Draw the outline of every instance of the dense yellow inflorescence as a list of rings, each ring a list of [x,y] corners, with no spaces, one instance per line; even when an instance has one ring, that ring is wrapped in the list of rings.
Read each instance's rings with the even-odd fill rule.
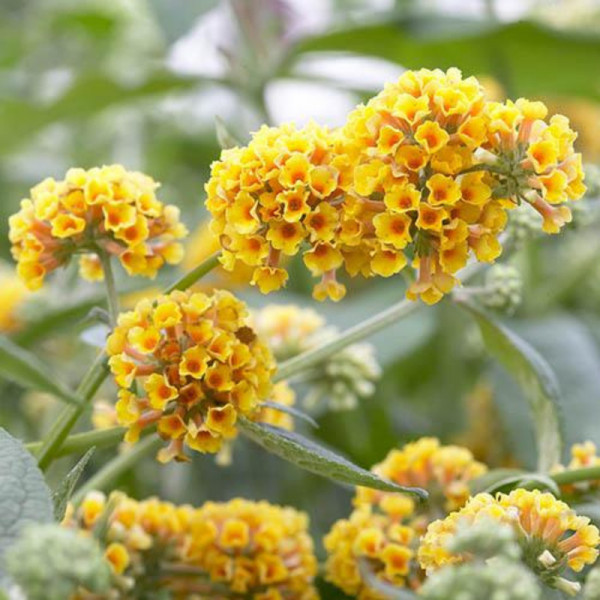
[[[495,497],[489,494],[479,494],[471,499],[462,509],[430,524],[420,546],[418,556],[421,566],[429,572],[448,564],[461,562],[465,557],[452,554],[447,545],[460,524],[466,525],[484,518],[509,524],[515,528],[519,542],[523,547],[524,557],[532,569],[543,577],[547,573],[557,577],[568,567],[575,571],[581,571],[585,565],[594,563],[598,556],[599,532],[587,517],[578,516],[567,504],[557,499],[550,493],[517,489],[508,494],[499,494]]]
[[[219,290],[210,296],[200,293],[176,291],[152,301],[143,299],[134,310],[120,315],[117,326],[107,341],[109,364],[120,390],[116,408],[119,422],[129,428],[126,439],[134,442],[144,428],[155,425],[160,436],[169,441],[168,446],[159,452],[158,460],[184,459],[183,446],[202,452],[214,453],[220,450],[224,440],[232,439],[237,433],[236,423],[239,415],[252,417],[268,397],[272,389],[271,379],[276,367],[270,351],[247,324],[247,307],[229,292]]]
[[[309,531],[307,515],[290,508],[238,499],[225,503],[208,502],[199,508],[179,506],[153,498],[138,502],[120,493],[113,493],[109,499],[102,493],[90,492],[76,510],[71,510],[63,525],[91,534],[104,522],[99,540],[105,550],[105,556],[113,570],[114,588],[122,598],[137,598],[146,590],[167,589],[174,598],[188,599],[209,597],[217,600],[239,595],[252,600],[312,600],[318,597],[312,582],[318,568]],[[87,600],[99,597],[82,591],[75,599]]]
[[[339,209],[336,205],[342,200],[340,185],[342,176],[330,131],[310,123],[305,129],[297,129],[290,124],[275,128],[263,127],[255,134],[247,147],[224,150],[220,161],[213,163],[211,177],[206,186],[207,197],[206,205],[213,217],[213,231],[219,236],[223,251],[222,261],[226,269],[233,270],[237,260],[254,268],[252,282],[264,293],[279,289],[287,282],[288,274],[280,265],[281,257],[297,254],[303,241],[309,247],[303,254],[305,263],[314,275],[323,277],[315,293],[320,297],[328,295],[338,299],[345,293],[343,286],[335,281],[335,271],[342,263],[342,258],[332,241],[339,222]]]
[[[365,104],[351,113],[343,129],[331,132],[313,125],[301,130],[290,125],[259,130],[246,148],[227,149],[213,166],[212,176],[206,187],[208,207],[225,253],[222,261],[230,270],[238,260],[255,268],[254,281],[265,294],[284,286],[288,273],[278,265],[280,254],[292,256],[302,251],[305,266],[322,280],[314,287],[315,298],[339,300],[346,290],[336,279],[336,271],[343,266],[350,275],[391,277],[410,263],[419,273],[407,296],[435,304],[459,282],[456,275],[473,255],[477,261],[493,262],[503,250],[499,236],[507,224],[507,211],[525,201],[542,215],[544,231],[555,234],[571,217],[565,201],[580,198],[585,190],[580,156],[572,148],[576,136],[565,117],[557,115],[546,121],[547,110],[543,103],[523,100],[500,102],[488,101],[480,84],[473,76],[463,79],[459,69],[439,70],[408,71]]]
[[[32,189],[30,197],[22,201],[21,210],[10,218],[10,238],[14,258],[18,261],[18,273],[30,289],[39,289],[46,275],[59,267],[67,264],[74,255],[80,255],[80,272],[83,277],[92,280],[102,279],[103,275],[99,254],[115,255],[129,274],[153,277],[165,263],[176,264],[183,258],[183,247],[178,241],[188,233],[179,219],[179,208],[161,203],[154,194],[158,184],[142,173],[126,171],[120,164],[87,170],[76,168],[68,170],[64,180],[46,179]]]
[[[328,554],[325,571],[327,579],[348,594],[357,596],[363,600],[379,600],[386,597],[375,589],[370,579],[375,578],[397,587],[418,588],[423,580],[424,574],[417,561],[419,541],[431,520],[440,515],[463,506],[469,497],[468,482],[486,472],[486,467],[475,460],[467,449],[456,446],[442,446],[436,438],[423,438],[398,450],[392,450],[383,462],[371,469],[381,477],[403,486],[424,488],[430,495],[428,501],[420,506],[407,494],[383,492],[358,486],[354,499],[355,509],[348,518],[337,521],[323,541]]]
[[[416,559],[416,547],[418,543],[419,532],[409,523],[414,511],[414,504],[410,498],[402,496],[394,499],[394,511],[390,514],[380,514],[375,508],[368,505],[361,506],[352,512],[348,519],[339,519],[325,537],[323,542],[328,555],[325,565],[325,578],[347,594],[363,600],[381,600],[388,597],[377,591],[369,582],[368,576],[394,586],[416,588],[420,585],[421,577]]]
[[[415,442],[407,444],[401,449],[392,449],[382,462],[374,466],[372,470],[381,477],[403,486],[425,488],[430,494],[430,502],[439,502],[441,508],[449,512],[462,507],[470,496],[469,485],[471,481],[487,472],[487,466],[475,460],[469,449],[452,445],[442,446],[437,438],[422,438]],[[368,488],[358,487],[354,501],[355,505],[373,504],[381,506],[391,494]]]
[[[266,502],[255,502],[239,499],[235,499],[227,503],[208,502],[195,512],[190,529],[190,539],[185,558],[186,563],[194,566],[208,573],[210,582],[224,587],[226,591],[222,596],[227,598],[234,594],[257,600],[312,600],[319,597],[311,582],[317,571],[317,562],[313,552],[313,541],[307,532],[308,517],[294,509],[270,505]]]

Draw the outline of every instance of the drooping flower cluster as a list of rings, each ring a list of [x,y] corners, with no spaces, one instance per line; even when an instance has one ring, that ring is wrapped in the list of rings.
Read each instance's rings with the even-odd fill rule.
[[[447,512],[461,508],[470,496],[469,485],[471,481],[487,472],[487,467],[474,459],[472,453],[466,448],[450,445],[442,446],[436,438],[422,438],[415,442],[407,444],[401,449],[395,449],[389,452],[384,461],[374,466],[372,470],[381,477],[403,486],[425,488],[431,493],[428,505]],[[389,494],[368,488],[358,487],[355,498],[355,504],[376,504],[382,507]]]
[[[318,411],[328,408],[332,410],[346,410],[355,408],[359,400],[371,396],[375,390],[375,384],[381,374],[381,369],[376,359],[374,347],[369,344],[362,343],[350,345],[315,367],[309,381],[308,389],[303,399],[303,403],[306,408]],[[252,313],[253,323],[257,332],[271,348],[278,362],[283,361],[323,344],[337,335],[337,328],[327,325],[325,319],[312,309],[291,305],[268,305]]]
[[[423,438],[398,450],[392,450],[383,462],[371,469],[381,477],[404,486],[425,488],[430,494],[427,504],[417,506],[411,496],[399,493],[389,493],[361,487],[357,488],[354,501],[356,507],[348,519],[342,519],[335,523],[323,542],[329,555],[326,565],[326,578],[348,594],[357,594],[360,599],[378,600],[386,596],[373,587],[373,577],[393,586],[418,588],[425,576],[416,559],[420,536],[424,533],[430,521],[449,511],[461,507],[469,497],[468,482],[486,471],[485,466],[475,461],[468,450],[455,446],[441,446],[437,439]]]
[[[282,256],[294,256],[304,241],[310,248],[304,252],[304,262],[313,274],[322,276],[322,282],[315,291],[319,297],[331,296],[340,299],[346,290],[331,277],[342,262],[342,257],[331,242],[339,222],[339,211],[341,175],[329,130],[310,123],[304,130],[288,125],[275,128],[263,127],[255,133],[247,147],[224,150],[220,160],[212,165],[211,178],[206,186],[207,197],[206,206],[213,216],[213,231],[218,234],[224,251],[222,261],[226,269],[232,270],[237,260],[254,268],[252,283],[265,293],[281,288],[288,279],[287,271],[279,265]]]
[[[227,291],[217,291],[211,296],[201,293],[175,291],[154,301],[142,300],[133,311],[121,314],[117,326],[107,342],[110,367],[121,390],[116,407],[119,422],[129,428],[126,440],[135,441],[144,428],[155,424],[159,435],[170,443],[159,452],[158,460],[184,459],[183,446],[202,452],[215,453],[220,449],[224,440],[235,437],[238,415],[252,417],[262,401],[266,400],[272,389],[271,379],[276,367],[271,352],[247,324],[247,310],[244,304]]]
[[[459,526],[487,519],[511,525],[515,529],[525,563],[547,584],[565,590],[574,587],[562,576],[568,568],[578,572],[586,565],[594,563],[598,556],[599,532],[587,517],[578,516],[567,504],[557,499],[550,493],[517,489],[508,494],[499,494],[495,497],[488,494],[479,494],[471,499],[462,509],[430,524],[419,548],[418,556],[421,566],[429,572],[448,564],[462,562],[467,557],[452,553],[448,545]]]
[[[257,600],[312,600],[318,597],[312,581],[317,571],[317,562],[313,552],[313,542],[307,531],[308,519],[306,515],[291,508],[275,506],[265,502],[253,502],[241,499],[235,499],[227,503],[208,502],[195,512],[190,527],[190,542],[186,551],[185,562],[208,574],[208,586],[214,586],[215,591],[211,598],[229,598],[236,595]]]
[[[21,210],[10,218],[10,238],[14,258],[18,261],[18,273],[30,289],[39,289],[46,275],[59,267],[67,264],[74,255],[80,255],[80,271],[83,277],[93,280],[102,279],[103,273],[99,253],[116,256],[129,274],[153,277],[164,263],[177,264],[183,257],[183,248],[178,241],[188,233],[179,219],[179,209],[171,205],[163,205],[154,194],[158,184],[142,173],[126,171],[120,164],[84,170],[70,169],[63,180],[46,179],[32,189],[30,197],[22,201]]]
[[[473,255],[477,261],[493,262],[503,250],[498,236],[507,225],[507,211],[526,201],[543,216],[545,232],[556,233],[571,217],[565,202],[582,196],[585,190],[580,155],[573,151],[574,134],[564,116],[556,115],[546,122],[547,108],[541,103],[521,99],[504,103],[488,101],[479,82],[473,77],[463,79],[459,70],[425,70],[405,72],[395,84],[388,84],[378,95],[351,113],[343,129],[331,133],[314,125],[300,131],[291,126],[259,130],[247,147],[224,151],[207,186],[207,204],[225,252],[224,263],[232,269],[236,259],[256,267],[254,280],[265,294],[284,285],[288,274],[278,266],[279,254],[293,255],[303,250],[300,244],[308,242],[303,255],[305,264],[314,275],[323,277],[314,291],[315,298],[340,300],[346,290],[336,279],[336,270],[343,266],[350,275],[392,277],[410,262],[418,271],[418,278],[409,288],[408,297],[436,303],[459,282],[456,275]]]
[[[418,566],[415,560],[415,545],[418,540],[418,533],[403,521],[412,514],[414,506],[407,496],[396,502],[396,511],[393,516],[378,514],[376,510],[367,505],[355,510],[348,519],[342,519],[336,522],[323,540],[328,556],[325,566],[327,580],[349,595],[355,596],[360,600],[380,600],[386,597],[373,588],[366,577],[367,572],[375,579],[399,587],[417,588],[421,580]]]
[[[108,499],[100,492],[91,492],[85,498],[78,509],[68,515],[63,525],[96,536],[100,525],[100,542],[113,573],[113,590],[126,599],[144,597],[144,593],[167,590],[173,598],[209,597],[215,600],[239,595],[254,600],[311,600],[317,597],[312,584],[317,568],[312,539],[308,533],[308,517],[294,509],[240,499],[221,504],[209,502],[198,508],[179,506],[153,498],[138,502],[120,493],[113,493]],[[83,591],[70,600],[90,600],[94,598],[106,598]]]

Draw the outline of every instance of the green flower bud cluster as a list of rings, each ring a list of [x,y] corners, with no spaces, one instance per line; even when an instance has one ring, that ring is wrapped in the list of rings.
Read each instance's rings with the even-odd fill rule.
[[[345,348],[326,362],[322,367],[322,371],[311,382],[310,389],[304,398],[304,403],[307,408],[311,409],[322,406],[326,403],[331,410],[337,411],[354,409],[359,401],[372,395],[375,390],[375,383],[381,375],[381,368],[376,360],[373,347],[369,344],[356,344]]]
[[[111,580],[111,570],[99,546],[94,538],[86,537],[55,524],[43,525],[37,524],[24,529],[20,539],[10,548],[5,557],[7,573],[22,590],[27,600],[67,600],[80,586],[94,593],[103,593],[109,591]]]
[[[491,309],[504,312],[510,314],[514,313],[522,301],[522,291],[523,285],[521,276],[518,270],[514,266],[498,264],[490,268],[486,274],[484,289],[481,297],[484,305]]]
[[[533,237],[541,231],[542,220],[537,213],[533,210],[529,204],[524,203],[513,210],[509,212],[509,220],[507,228],[507,232],[510,239],[517,248],[522,246],[525,242]]]

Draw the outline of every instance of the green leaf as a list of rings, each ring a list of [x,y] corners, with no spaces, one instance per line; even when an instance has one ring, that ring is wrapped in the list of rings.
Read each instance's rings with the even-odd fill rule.
[[[84,470],[95,451],[95,447],[91,447],[69,472],[52,495],[54,507],[54,516],[57,521],[62,521],[65,514],[66,508],[70,498]]]
[[[342,29],[304,40],[295,49],[295,57],[304,52],[321,51],[353,52],[389,60],[410,68],[439,68],[458,67],[469,75],[490,74],[501,79],[513,96],[572,95],[600,100],[600,89],[596,84],[599,72],[600,56],[600,37],[554,30],[537,23],[525,21],[494,25],[480,21],[457,19],[446,16],[437,19],[431,16],[402,18],[395,14],[388,14],[370,24]]]
[[[5,577],[3,562],[4,553],[14,542],[18,537],[23,527],[30,523],[47,523],[53,521],[53,511],[51,493],[33,457],[20,442],[8,434],[5,430],[0,428],[0,581]]]
[[[341,483],[357,486],[363,486],[389,492],[401,492],[415,495],[422,499],[426,499],[428,495],[425,490],[418,488],[404,487],[380,478],[373,473],[359,467],[343,457],[309,439],[298,434],[265,424],[255,423],[245,419],[240,419],[239,424],[247,436],[267,450],[292,463],[306,470]]]
[[[484,342],[491,355],[497,359],[519,384],[532,412],[536,437],[538,470],[546,473],[561,460],[562,445],[561,394],[555,374],[547,362],[539,353],[520,337],[496,321],[489,315],[471,303],[461,302],[460,305],[472,313],[475,317],[480,328]]]
[[[215,117],[215,123],[217,139],[219,146],[223,149],[227,149],[235,147],[239,147],[243,145],[230,131],[225,121],[217,114]]]
[[[498,483],[510,477],[516,477],[521,476],[526,472],[521,469],[514,469],[503,468],[499,469],[494,469],[489,471],[483,475],[472,480],[469,485],[469,489],[472,495],[488,491],[491,489],[497,489]]]
[[[0,375],[28,389],[33,389],[45,392],[53,395],[67,403],[74,405],[80,404],[80,400],[64,385],[56,379],[56,375],[33,354],[22,348],[4,336],[0,336]]]
[[[547,489],[557,496],[560,496],[560,489],[554,480],[550,477],[544,474],[538,473],[531,473],[517,470],[505,469],[500,469],[488,473],[481,478],[474,480],[470,486],[472,493],[493,493],[499,491],[504,491],[503,488],[512,489],[522,487],[529,489]],[[487,480],[483,479],[487,476],[490,476]]]

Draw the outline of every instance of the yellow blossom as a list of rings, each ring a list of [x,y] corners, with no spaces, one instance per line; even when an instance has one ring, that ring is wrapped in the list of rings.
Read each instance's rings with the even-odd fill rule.
[[[210,296],[200,293],[175,291],[167,296],[160,296],[153,301],[141,300],[133,311],[120,315],[117,327],[110,337],[107,347],[110,367],[121,390],[116,408],[118,421],[129,428],[128,439],[136,439],[142,429],[156,423],[159,433],[169,444],[159,454],[161,460],[184,459],[184,445],[198,451],[215,452],[220,449],[223,439],[235,436],[238,413],[253,419],[262,401],[268,397],[275,365],[269,350],[251,331],[246,323],[247,313],[245,305],[228,292],[220,291]],[[247,386],[246,401],[240,402],[238,390],[241,385]]]
[[[141,173],[126,171],[120,164],[87,170],[71,168],[62,181],[47,179],[31,189],[30,198],[23,201],[19,212],[10,218],[10,237],[13,255],[18,263],[18,272],[30,289],[38,289],[48,273],[68,263],[74,254],[80,254],[80,271],[83,276],[94,281],[103,278],[98,258],[98,252],[116,256],[130,275],[154,277],[162,265],[178,263],[182,257],[182,248],[178,240],[186,236],[187,231],[179,221],[178,212],[175,207],[165,206],[156,198],[155,191],[158,186],[151,178]]]

